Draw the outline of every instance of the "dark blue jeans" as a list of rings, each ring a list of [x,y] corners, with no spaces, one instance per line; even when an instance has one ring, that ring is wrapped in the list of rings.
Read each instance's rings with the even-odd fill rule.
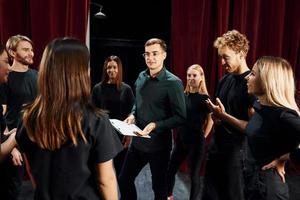
[[[249,176],[248,180],[246,183],[246,185],[248,200],[288,200],[289,198],[289,194],[288,185],[282,181],[275,169],[271,169],[264,171],[261,170],[260,167],[253,167],[252,173],[247,175]]]
[[[137,195],[135,185],[134,183],[135,179],[146,164],[149,163],[152,176],[152,188],[154,192],[155,200],[167,200],[166,174],[170,155],[170,151],[163,151],[152,153],[148,153],[140,151],[131,145],[128,151],[125,160],[124,164],[118,179],[119,187],[121,195],[121,200],[137,200]]]
[[[244,181],[243,170],[244,168],[243,164],[244,154],[243,150],[242,145],[232,145],[224,148],[218,148],[216,152],[210,153],[208,159],[206,167],[205,181],[204,192],[204,196],[203,200],[245,200],[244,189]]]

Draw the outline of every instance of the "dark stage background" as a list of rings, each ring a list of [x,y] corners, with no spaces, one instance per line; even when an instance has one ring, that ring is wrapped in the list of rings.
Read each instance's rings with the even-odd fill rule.
[[[146,68],[142,54],[144,51],[144,45],[145,41],[153,37],[163,38],[170,45],[171,11],[171,0],[134,1],[104,0],[92,1],[103,5],[102,11],[107,15],[107,19],[98,19],[92,16],[100,9],[96,6],[91,5],[91,26],[90,31],[91,37],[90,41],[91,51],[91,56],[92,76],[93,84],[100,81],[102,72],[102,68],[105,58],[111,55],[116,55],[121,58],[123,65],[124,81],[133,86],[139,72]],[[170,66],[170,56],[167,56],[166,66]],[[167,52],[170,55],[170,47]]]

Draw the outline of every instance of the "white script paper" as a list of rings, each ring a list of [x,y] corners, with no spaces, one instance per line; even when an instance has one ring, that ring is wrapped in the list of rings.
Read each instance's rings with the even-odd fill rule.
[[[149,138],[151,137],[148,135],[144,136],[140,136],[135,133],[136,132],[142,131],[139,127],[134,124],[127,124],[126,122],[116,119],[110,119],[110,121],[113,126],[117,131],[123,135],[128,136],[135,136]]]

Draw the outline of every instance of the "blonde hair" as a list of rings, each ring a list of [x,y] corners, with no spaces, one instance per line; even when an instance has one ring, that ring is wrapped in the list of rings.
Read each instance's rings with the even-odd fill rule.
[[[198,64],[194,64],[190,66],[187,70],[192,69],[198,71],[201,75],[201,73],[203,74],[203,78],[200,82],[198,86],[198,93],[203,94],[209,95],[207,89],[206,84],[204,71],[202,67]],[[186,93],[190,93],[190,87],[187,83],[186,86],[186,87],[184,92]]]
[[[236,53],[243,52],[245,56],[246,56],[249,50],[249,42],[245,35],[236,30],[232,30],[223,34],[222,36],[217,38],[214,42],[214,47],[218,49],[226,46],[231,49]]]
[[[33,43],[32,40],[30,40],[27,36],[19,35],[14,35],[16,36],[12,36],[7,40],[6,45],[7,50],[10,51],[8,50],[16,51],[17,48],[20,41],[25,41],[29,42],[33,47]]]
[[[273,106],[282,107],[286,107],[296,111],[297,111],[299,115],[299,109],[296,103],[295,98],[295,86],[293,73],[292,68],[288,61],[279,57],[265,56],[258,59],[255,64],[258,70],[261,79],[261,83],[266,95],[267,102]]]

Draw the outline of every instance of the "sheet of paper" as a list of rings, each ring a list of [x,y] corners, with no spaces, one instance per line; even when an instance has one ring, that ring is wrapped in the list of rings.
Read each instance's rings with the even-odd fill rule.
[[[127,136],[135,136],[149,138],[151,137],[149,135],[145,136],[140,136],[136,134],[134,133],[138,131],[142,131],[141,129],[134,124],[127,124],[126,122],[116,119],[110,119],[110,121],[114,128],[120,133]]]

